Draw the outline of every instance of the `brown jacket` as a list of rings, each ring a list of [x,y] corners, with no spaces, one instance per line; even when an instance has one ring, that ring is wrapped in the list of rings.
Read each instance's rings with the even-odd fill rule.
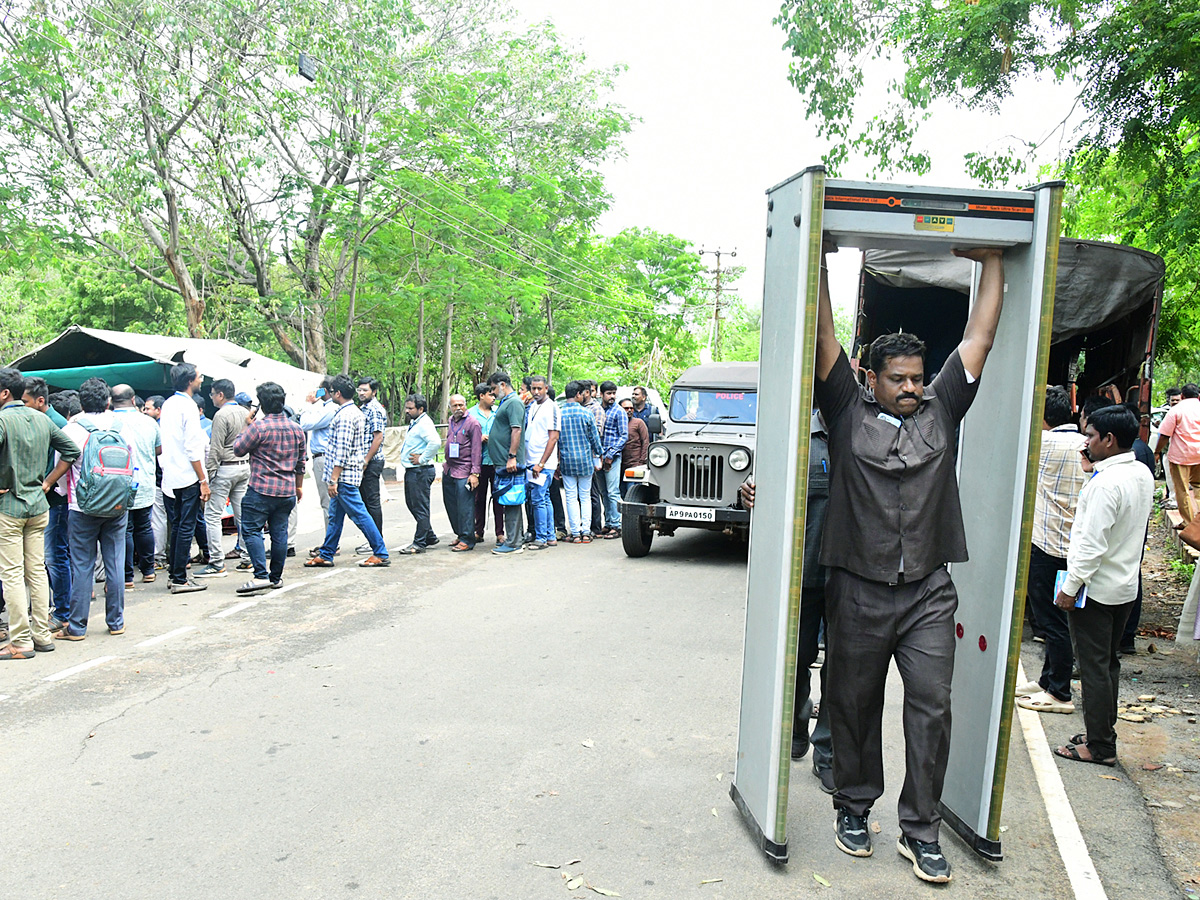
[[[628,439],[622,450],[622,466],[626,467],[646,465],[650,438],[646,424],[640,419],[634,417],[629,419]]]

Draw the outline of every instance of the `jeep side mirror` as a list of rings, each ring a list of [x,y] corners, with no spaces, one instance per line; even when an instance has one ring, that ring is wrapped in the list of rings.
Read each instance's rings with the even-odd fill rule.
[[[662,432],[662,421],[659,413],[655,412],[649,415],[646,422],[649,433],[653,435],[660,435]]]

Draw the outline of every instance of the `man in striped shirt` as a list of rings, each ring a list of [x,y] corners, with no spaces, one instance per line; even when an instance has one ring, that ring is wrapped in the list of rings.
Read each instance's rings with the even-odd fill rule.
[[[1054,584],[1058,572],[1066,570],[1070,533],[1080,492],[1087,480],[1081,453],[1087,443],[1074,424],[1069,395],[1063,387],[1047,388],[1027,589],[1030,607],[1045,640],[1044,664],[1039,680],[1021,685],[1017,690],[1019,706],[1041,712],[1070,713],[1074,711],[1071,686],[1073,654],[1066,612],[1056,607]]]

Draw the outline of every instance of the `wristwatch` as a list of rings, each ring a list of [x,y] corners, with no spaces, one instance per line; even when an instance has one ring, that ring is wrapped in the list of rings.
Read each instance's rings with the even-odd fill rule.
[[[517,454],[513,453],[508,454],[508,459],[515,459],[517,458]]]

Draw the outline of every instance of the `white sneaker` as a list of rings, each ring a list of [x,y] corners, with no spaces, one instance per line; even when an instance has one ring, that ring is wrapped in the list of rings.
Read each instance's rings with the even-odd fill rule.
[[[1075,707],[1072,701],[1062,701],[1045,691],[1041,691],[1032,695],[1018,698],[1017,703],[1020,707],[1038,712],[1070,714],[1075,712]]]

